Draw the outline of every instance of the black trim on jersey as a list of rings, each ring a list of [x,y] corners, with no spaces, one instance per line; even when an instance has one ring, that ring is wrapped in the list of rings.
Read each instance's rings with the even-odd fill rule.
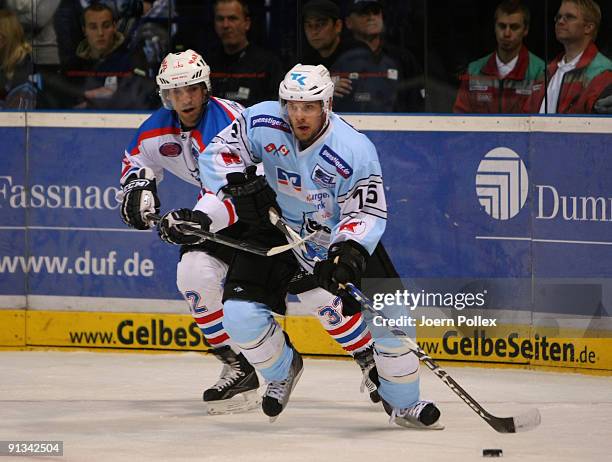
[[[356,218],[361,215],[369,215],[383,220],[387,220],[387,212],[383,210],[384,216],[381,216],[374,213],[372,213],[363,209],[361,209],[361,210],[349,212],[350,213],[345,213],[341,215],[341,218],[345,217]]]
[[[355,190],[364,186],[371,184],[378,184],[383,185],[383,180],[381,175],[373,174],[367,177],[362,178],[355,182],[351,189],[345,193],[337,197],[337,202],[339,205],[345,202],[348,196],[353,194]]]
[[[252,162],[258,162],[250,148],[247,144],[249,141],[248,135],[247,133],[248,123],[242,112],[239,118],[235,119],[238,121],[239,129],[239,138],[242,144],[246,149],[248,155]],[[259,158],[259,163],[261,160]]]

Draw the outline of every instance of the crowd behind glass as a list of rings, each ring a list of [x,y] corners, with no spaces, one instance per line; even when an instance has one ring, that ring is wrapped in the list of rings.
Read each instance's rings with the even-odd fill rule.
[[[280,80],[295,63],[326,65],[335,80],[335,112],[402,113],[521,113],[612,114],[612,3],[595,0],[251,0],[0,0],[0,110],[151,110],[161,106],[154,79],[165,53],[192,49],[202,54],[212,70],[212,94],[248,105],[276,98]]]

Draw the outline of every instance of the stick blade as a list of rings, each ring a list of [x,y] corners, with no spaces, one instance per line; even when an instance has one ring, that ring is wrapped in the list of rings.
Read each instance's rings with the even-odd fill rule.
[[[501,433],[513,433],[529,431],[537,427],[541,422],[541,416],[539,410],[534,408],[524,413],[514,417],[494,417],[486,419],[490,426],[498,432]]]
[[[293,249],[304,244],[308,240],[313,237],[316,232],[312,233],[304,237],[293,241],[285,245],[274,247],[270,249],[266,252],[266,256],[273,256]]]
[[[518,416],[514,417],[514,426],[516,432],[530,431],[540,425],[541,421],[541,416],[539,410],[534,408]]]

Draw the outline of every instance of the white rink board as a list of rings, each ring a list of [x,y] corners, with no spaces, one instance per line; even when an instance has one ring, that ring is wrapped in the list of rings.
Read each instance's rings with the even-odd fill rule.
[[[610,133],[612,129],[612,118],[601,116],[582,117],[578,116],[517,116],[447,115],[410,115],[389,113],[381,115],[363,114],[339,114],[358,130],[409,131],[448,131],[467,132],[471,131],[488,132],[529,132],[592,133]],[[69,112],[35,112],[25,113],[18,112],[8,113],[0,113],[0,127],[22,127],[27,125],[32,127],[81,128],[138,128],[151,113],[102,113],[73,111]]]
[[[360,374],[356,365],[349,361],[306,359],[304,373],[285,412],[271,425],[259,410],[240,415],[206,416],[200,398],[202,387],[214,383],[220,368],[214,357],[192,353],[156,355],[75,352],[16,352],[0,352],[0,440],[64,440],[64,462],[99,461],[172,461],[249,462],[388,461],[408,462],[451,461],[481,461],[483,448],[503,448],[503,461],[608,461],[612,450],[612,378],[507,369],[447,368],[451,375],[492,413],[502,416],[514,414],[534,406],[542,412],[542,425],[532,432],[504,435],[495,433],[427,369],[421,370],[423,397],[435,400],[441,408],[446,429],[442,432],[409,430],[387,424],[387,417],[378,406],[370,405],[359,392]],[[41,460],[6,457],[6,461]]]

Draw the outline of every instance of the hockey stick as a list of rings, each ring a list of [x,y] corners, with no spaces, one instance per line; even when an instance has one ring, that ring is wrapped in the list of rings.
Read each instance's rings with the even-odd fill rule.
[[[274,247],[265,247],[257,245],[247,241],[238,240],[233,238],[202,230],[197,229],[184,225],[179,225],[179,229],[186,234],[195,235],[220,244],[254,254],[264,256],[273,256],[285,252],[301,245],[315,234],[314,232],[302,238],[296,240],[292,239],[288,244]],[[155,223],[161,220],[160,215],[150,213],[146,217]]]
[[[282,232],[287,238],[290,243],[293,242],[301,241],[299,245],[300,249],[307,254],[307,250],[304,242],[312,237],[317,231],[315,231],[305,238],[303,240],[300,235],[287,224],[278,214],[274,208],[269,208],[269,216],[270,222]]]
[[[413,340],[402,331],[398,329],[390,329],[391,333],[405,342],[419,359],[458,396],[475,412],[496,431],[502,433],[513,433],[531,430],[538,426],[542,420],[538,409],[534,408],[524,413],[514,417],[498,417],[491,414],[487,411],[471,396],[444,370]],[[341,286],[366,309],[372,313],[387,319],[379,310],[374,309],[369,299],[357,288],[351,282]]]
[[[532,430],[541,423],[541,415],[536,408],[514,417],[498,417],[489,413],[444,370],[413,340],[404,332],[398,329],[389,328],[390,332],[404,342],[425,365],[490,426],[499,433],[513,433]],[[351,283],[340,285],[367,310],[376,315],[388,319],[381,311],[374,309],[369,299],[356,287]],[[300,236],[292,229],[277,215],[271,209],[270,214],[271,222],[284,233],[290,242],[294,240]]]

